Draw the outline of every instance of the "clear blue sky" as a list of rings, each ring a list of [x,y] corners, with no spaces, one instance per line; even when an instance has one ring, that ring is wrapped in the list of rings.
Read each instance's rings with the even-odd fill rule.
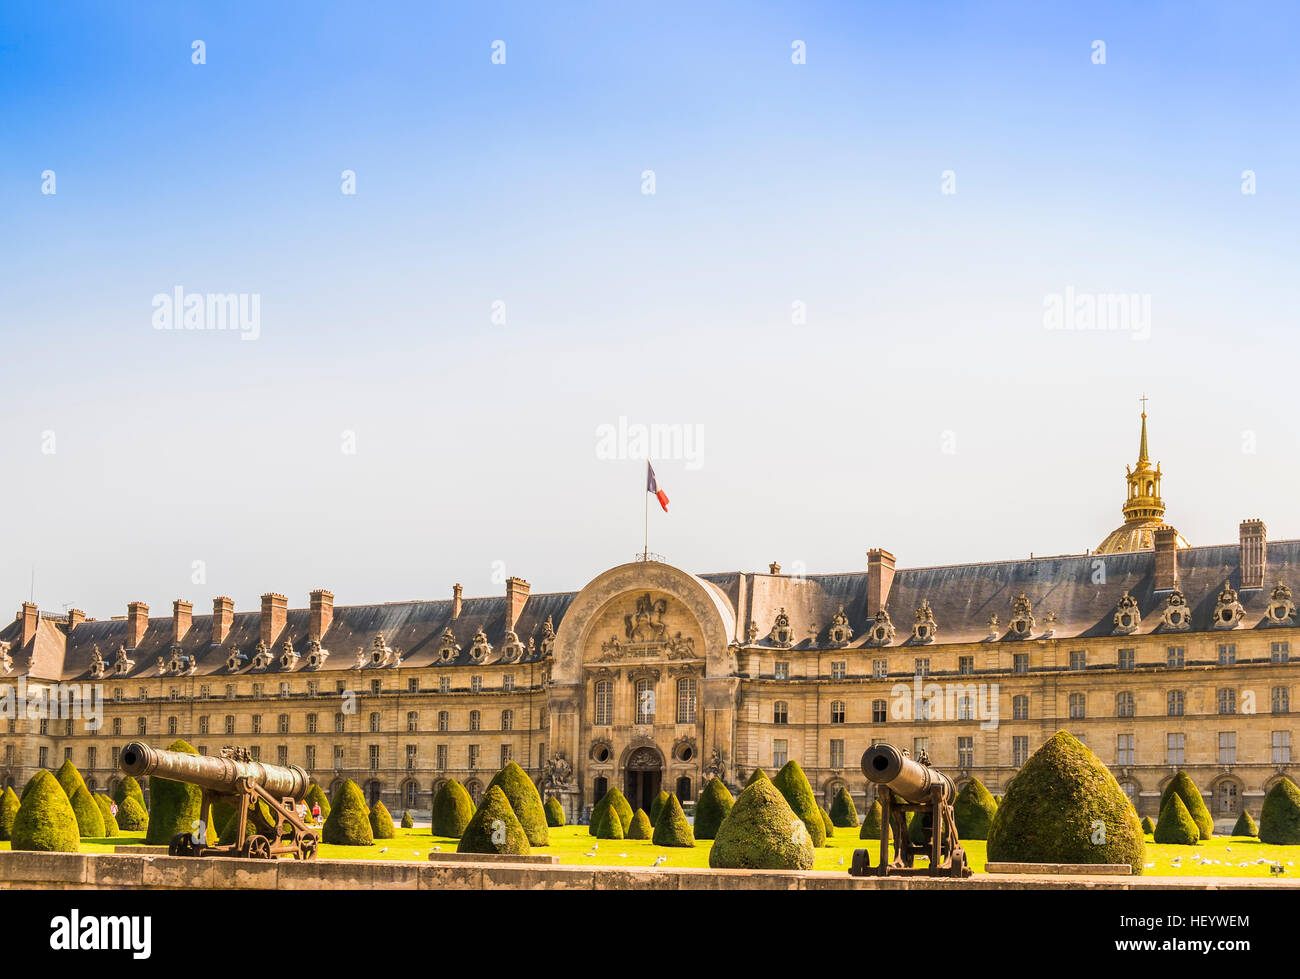
[[[179,596],[205,611],[218,593],[249,609],[271,589],[301,605],[316,586],[349,603],[503,591],[492,575],[520,574],[542,591],[573,589],[642,547],[642,463],[598,457],[596,430],[619,421],[701,427],[703,457],[655,460],[672,512],[651,514],[651,548],[689,570],[758,569],[772,560],[814,572],[862,569],[867,546],[891,548],[903,567],[1086,550],[1120,522],[1124,466],[1136,456],[1139,394],[1150,394],[1151,450],[1164,467],[1168,517],[1194,544],[1233,541],[1240,518],[1262,516],[1274,537],[1298,537],[1294,367],[1300,277],[1295,274],[1300,207],[1300,91],[1295,4],[548,4],[124,4],[7,2],[0,10],[0,321],[3,340],[4,539],[0,593],[16,610],[35,564],[37,602],[106,618],[138,598],[162,613]],[[176,289],[258,294],[261,336],[152,328],[152,297]],[[1045,329],[1044,298],[1066,291],[1150,296],[1150,334]],[[355,171],[357,194],[341,194],[341,171]],[[793,41],[806,42],[806,64],[791,63]],[[192,41],[205,42],[206,64],[191,63]],[[656,194],[642,194],[642,171],[654,170]]]

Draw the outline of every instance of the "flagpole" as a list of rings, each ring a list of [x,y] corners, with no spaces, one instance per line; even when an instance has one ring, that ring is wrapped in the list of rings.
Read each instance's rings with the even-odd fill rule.
[[[648,504],[649,492],[648,481],[643,494],[645,506],[645,532],[643,550],[643,562],[648,560]],[[647,459],[647,482],[650,464]]]

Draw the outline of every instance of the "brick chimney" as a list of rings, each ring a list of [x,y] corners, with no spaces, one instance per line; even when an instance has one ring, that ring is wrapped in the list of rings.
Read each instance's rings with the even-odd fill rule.
[[[1258,519],[1249,519],[1241,522],[1239,529],[1239,548],[1240,588],[1245,589],[1257,589],[1263,587],[1267,561],[1266,556],[1266,528],[1264,522]]]
[[[269,647],[273,645],[285,627],[287,612],[287,600],[285,596],[277,593],[267,593],[261,596],[261,618],[260,622],[261,632],[260,638],[262,643]]]
[[[781,574],[781,565],[776,562],[771,562],[769,565],[769,573],[774,576]]]
[[[507,631],[513,631],[530,593],[530,584],[522,578],[511,577],[506,580],[506,595]]]
[[[866,612],[869,618],[884,608],[889,596],[895,571],[895,558],[893,554],[883,549],[873,548],[868,551],[867,603]]]
[[[190,629],[192,620],[193,604],[187,601],[179,599],[173,601],[173,629],[172,642],[180,642]]]
[[[126,648],[133,649],[137,647],[148,629],[149,607],[146,603],[136,601],[127,604],[127,633]]]
[[[1162,526],[1154,532],[1154,590],[1159,591],[1169,591],[1177,587],[1177,530],[1169,526]]]
[[[85,621],[86,617],[83,610],[73,608],[68,610],[68,616],[67,631],[70,633],[79,625]]]
[[[332,592],[324,589],[317,589],[310,592],[310,608],[309,641],[320,642],[332,623],[334,596]]]
[[[23,602],[19,616],[22,626],[21,642],[24,647],[34,640],[39,619],[39,613],[37,605],[31,602]]]
[[[232,598],[221,596],[213,599],[213,613],[211,643],[216,644],[222,644],[229,634],[233,626],[234,610],[234,604]]]
[[[461,583],[456,583],[453,587],[452,619],[458,618],[461,613],[463,601],[462,600],[463,589]]]

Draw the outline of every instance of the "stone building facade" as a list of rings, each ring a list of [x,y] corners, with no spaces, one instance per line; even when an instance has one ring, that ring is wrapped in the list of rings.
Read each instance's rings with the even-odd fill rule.
[[[859,758],[877,739],[920,750],[960,782],[975,775],[998,793],[1040,743],[1061,727],[1081,738],[1113,771],[1142,814],[1155,816],[1160,790],[1180,767],[1191,775],[1224,827],[1246,806],[1253,813],[1276,778],[1300,776],[1292,760],[1297,664],[1289,655],[1297,619],[1290,587],[1300,582],[1300,541],[1268,541],[1263,521],[1243,520],[1234,544],[1192,548],[1164,521],[1158,469],[1149,465],[1144,414],[1138,464],[1128,471],[1123,523],[1094,553],[905,570],[886,549],[868,550],[865,568],[841,574],[788,575],[774,563],[767,572],[694,573],[649,559],[604,570],[576,593],[533,594],[527,581],[511,578],[503,596],[465,599],[458,584],[449,599],[357,606],[338,605],[326,589],[311,592],[307,607],[290,609],[285,595],[266,594],[258,610],[236,611],[229,598],[215,598],[210,616],[179,599],[163,617],[136,601],[120,619],[92,620],[78,610],[52,616],[27,603],[0,633],[0,686],[33,690],[55,683],[97,685],[104,697],[102,727],[90,731],[81,720],[10,718],[0,736],[0,781],[16,784],[70,756],[93,786],[112,786],[120,747],[137,738],[162,746],[181,736],[206,753],[228,744],[248,745],[263,761],[301,764],[328,790],[348,776],[391,808],[426,812],[441,781],[457,777],[477,796],[504,761],[516,760],[576,818],[613,784],[644,808],[661,786],[690,802],[713,774],[737,789],[757,766],[770,772],[796,758],[826,803],[845,785],[862,805],[869,797]]]

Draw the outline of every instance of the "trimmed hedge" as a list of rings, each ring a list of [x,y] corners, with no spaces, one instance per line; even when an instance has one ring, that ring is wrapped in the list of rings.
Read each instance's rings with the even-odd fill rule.
[[[826,846],[826,834],[819,807],[810,784],[797,761],[789,760],[773,780],[773,784],[784,797],[791,808],[803,821],[813,841],[814,848]]]
[[[859,824],[859,817],[851,795],[845,786],[841,786],[834,799],[829,811],[830,819],[834,826],[842,828],[857,828]]]
[[[863,819],[859,836],[863,840],[872,840],[879,841],[883,816],[883,807],[878,799],[873,802]],[[892,830],[889,837],[892,841]]]
[[[720,826],[734,806],[734,798],[721,779],[714,777],[706,784],[696,804],[693,831],[696,839],[714,839]]]
[[[1152,835],[1155,831],[1155,823],[1153,823],[1149,816],[1142,818],[1141,825],[1144,835]]]
[[[130,795],[118,803],[118,812],[116,817],[120,829],[129,832],[147,831],[149,823],[148,813],[134,795]]]
[[[431,809],[432,835],[437,837],[460,838],[474,815],[475,808],[471,797],[463,785],[454,779],[448,779],[439,789],[433,800]]]
[[[761,767],[754,769],[754,771],[746,782],[744,788],[747,788],[759,779],[768,779],[768,777]]]
[[[812,868],[814,860],[813,842],[804,824],[770,780],[763,778],[755,781],[741,793],[720,827],[709,853],[709,867],[717,869],[768,869],[807,870]]]
[[[86,788],[82,785],[76,787],[70,800],[71,805],[78,824],[80,838],[103,838],[107,835],[103,816],[98,806]]]
[[[493,777],[488,787],[495,785],[501,788],[517,818],[527,834],[530,846],[545,846],[549,844],[549,830],[544,808],[539,792],[533,782],[516,762],[511,761]]]
[[[992,795],[978,778],[971,778],[957,795],[954,801],[954,814],[959,840],[987,840],[989,830],[998,807]]]
[[[373,840],[396,838],[396,830],[389,812],[381,800],[377,800],[370,809],[368,816]]]
[[[168,845],[175,835],[192,832],[194,823],[200,819],[202,791],[198,786],[155,776],[151,780],[151,791],[148,826],[144,843],[151,845]],[[166,750],[197,755],[197,750],[185,741],[178,738]]]
[[[52,773],[42,770],[33,777],[26,789],[26,794],[15,817],[11,837],[11,849],[17,851],[78,852],[80,838],[77,819],[70,801]]]
[[[0,841],[7,841],[11,839],[14,820],[20,806],[20,799],[11,787],[7,786],[0,795]]]
[[[1239,837],[1258,837],[1258,827],[1248,811],[1243,808],[1232,830],[1231,835]]]
[[[1191,779],[1186,773],[1179,770],[1161,795],[1160,810],[1162,814],[1171,794],[1176,792],[1182,799],[1186,808],[1198,827],[1200,839],[1207,840],[1213,837],[1213,820],[1204,802],[1204,798]]]
[[[336,792],[332,802],[330,816],[323,825],[321,838],[324,843],[349,846],[371,846],[374,841],[369,809],[360,788],[350,779],[346,779]]]
[[[30,791],[37,783],[38,778],[41,772],[46,770],[42,769],[30,777],[20,794],[20,802],[25,801]],[[51,771],[49,774],[54,775]]]
[[[589,832],[592,836],[597,835],[599,820],[603,818],[605,810],[611,806],[616,809],[622,824],[622,830],[625,835],[630,825],[633,813],[629,803],[617,787],[612,787],[607,792],[594,806],[590,817]]]
[[[1195,845],[1200,842],[1199,828],[1178,793],[1171,793],[1159,816],[1154,836],[1154,842],[1161,844],[1184,845]]]
[[[825,834],[827,839],[833,838],[835,828],[829,812],[825,807],[819,807],[819,811],[821,815]]]
[[[471,819],[460,839],[456,852],[508,854],[520,855],[529,853],[530,847],[527,834],[510,805],[500,786],[491,784],[485,792],[482,803]]]
[[[636,809],[625,838],[637,840],[648,840],[652,838],[654,828],[649,818],[643,810]]]
[[[1128,863],[1134,874],[1142,874],[1146,844],[1137,815],[1112,774],[1089,749],[1066,731],[1058,731],[1034,753],[1013,779],[994,818],[988,835],[987,860],[993,862],[1064,863]]]
[[[563,807],[559,800],[555,796],[551,796],[545,801],[544,808],[548,826],[554,828],[566,826],[566,821]]]
[[[146,800],[139,782],[132,776],[127,775],[117,785],[112,794],[113,801],[117,802],[120,810],[124,799],[128,796],[134,797],[142,810],[147,810]]]
[[[626,836],[621,819],[615,807],[607,807],[600,815],[595,836],[599,839],[624,839]],[[631,823],[629,823],[628,832],[631,832]]]
[[[55,774],[56,779],[67,795],[71,799],[78,788],[89,790],[81,774],[71,760],[67,757]]]
[[[671,847],[695,847],[695,841],[693,832],[679,801],[675,795],[669,795],[662,808],[658,822],[654,823],[652,841],[656,846]]]
[[[409,810],[404,810],[401,820],[401,827],[405,829],[410,829],[414,827],[413,818]]]
[[[309,814],[316,805],[321,809],[320,819],[322,823],[328,818],[331,808],[328,798],[321,786],[313,782],[309,788],[304,800]]]
[[[668,802],[669,795],[666,791],[661,789],[657,796],[653,800],[649,814],[649,818],[652,826],[657,825],[660,816],[664,806]]]
[[[1287,845],[1300,843],[1300,789],[1289,778],[1283,777],[1269,790],[1262,805],[1258,836],[1261,842],[1266,844]]]

